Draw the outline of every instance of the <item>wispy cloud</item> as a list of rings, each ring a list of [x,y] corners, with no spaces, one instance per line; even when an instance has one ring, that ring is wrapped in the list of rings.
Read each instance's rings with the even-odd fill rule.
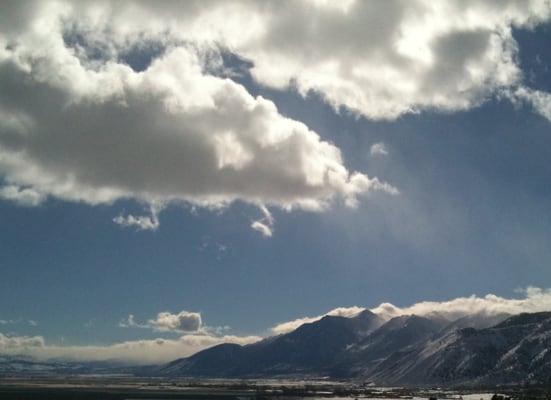
[[[254,220],[251,224],[251,228],[261,233],[265,237],[271,237],[273,234],[273,230],[275,221],[272,215],[266,206],[262,205],[259,207],[263,215],[262,219]]]
[[[16,319],[0,319],[0,325],[24,324],[34,327],[38,326],[38,322],[34,320],[30,319],[27,319],[20,318]]]
[[[0,199],[11,201],[19,205],[24,206],[36,206],[42,203],[46,199],[45,195],[32,188],[28,187],[22,187],[15,185],[9,185],[0,187]]]
[[[160,225],[158,215],[161,210],[162,210],[162,206],[151,205],[149,215],[140,215],[136,216],[131,214],[124,215],[118,215],[117,217],[113,218],[113,222],[123,227],[133,227],[140,231],[145,231],[149,230],[154,231],[158,229]]]
[[[385,144],[381,142],[380,142],[372,145],[371,145],[370,149],[370,153],[372,156],[383,155],[388,155],[388,151],[386,148]]]
[[[518,102],[518,101],[526,103],[533,107],[536,112],[551,122],[551,93],[549,93],[524,87],[520,87],[515,91],[511,92],[509,96],[513,101]]]
[[[159,226],[159,222],[156,216],[152,215],[144,215],[136,216],[129,214],[125,216],[120,215],[114,218],[113,222],[121,226],[126,227],[134,227],[139,230],[157,230]]]

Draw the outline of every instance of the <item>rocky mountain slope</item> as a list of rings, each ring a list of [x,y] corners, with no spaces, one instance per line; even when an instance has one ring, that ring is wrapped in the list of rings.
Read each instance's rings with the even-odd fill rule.
[[[493,385],[500,384],[551,383],[551,313],[538,313],[513,316],[492,327],[483,329],[468,328],[458,329],[447,329],[417,345],[391,354],[374,369],[366,369],[362,371],[364,378],[386,384],[416,384],[420,382],[427,384]]]
[[[385,322],[380,317],[367,310],[352,318],[332,316],[326,316],[320,320],[312,323],[304,324],[292,332],[263,340],[257,343],[245,346],[230,344],[223,344],[198,353],[188,358],[177,360],[165,366],[158,371],[162,374],[218,377],[271,376],[298,374],[329,374],[338,356],[343,353],[349,345],[358,342],[380,327]]]

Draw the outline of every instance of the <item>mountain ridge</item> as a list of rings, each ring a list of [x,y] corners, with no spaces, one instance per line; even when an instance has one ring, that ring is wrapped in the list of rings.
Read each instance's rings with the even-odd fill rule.
[[[449,321],[437,316],[402,315],[384,322],[372,312],[350,318],[327,316],[317,321],[302,325],[291,332],[249,345],[219,345],[165,365],[157,370],[160,375],[174,376],[240,378],[255,377],[325,376],[360,380],[383,385],[461,385],[468,386],[502,384],[514,382],[521,384],[551,383],[551,312],[512,315],[506,314],[493,315],[477,314]]]

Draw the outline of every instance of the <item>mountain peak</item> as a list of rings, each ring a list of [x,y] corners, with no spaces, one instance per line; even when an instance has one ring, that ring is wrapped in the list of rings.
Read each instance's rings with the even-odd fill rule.
[[[515,326],[520,325],[535,324],[543,322],[551,318],[551,312],[538,312],[536,313],[523,313],[509,317],[502,322],[497,325],[496,328],[502,328]]]

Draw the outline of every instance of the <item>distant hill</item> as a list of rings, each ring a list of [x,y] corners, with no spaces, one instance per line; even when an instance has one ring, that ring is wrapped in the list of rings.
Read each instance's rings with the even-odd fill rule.
[[[138,367],[115,361],[80,361],[56,360],[40,361],[28,356],[18,355],[9,356],[3,354],[0,358],[0,376],[4,377],[9,376],[48,376],[59,375],[114,374],[131,374],[142,371],[145,367]]]

